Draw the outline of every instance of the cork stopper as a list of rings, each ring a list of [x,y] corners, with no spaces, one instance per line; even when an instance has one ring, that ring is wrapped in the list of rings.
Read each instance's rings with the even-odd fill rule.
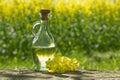
[[[41,15],[41,19],[44,20],[48,20],[49,16],[47,15],[51,12],[49,11],[51,10],[43,9],[41,10],[40,11]]]

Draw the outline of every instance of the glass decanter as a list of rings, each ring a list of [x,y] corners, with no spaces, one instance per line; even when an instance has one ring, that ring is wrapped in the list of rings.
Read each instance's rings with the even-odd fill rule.
[[[40,10],[40,16],[41,18],[39,22],[35,22],[37,23],[33,25],[33,32],[34,38],[32,44],[33,54],[33,58],[35,65],[35,69],[38,71],[46,71],[46,61],[49,59],[53,59],[54,57],[54,55],[56,51],[55,42],[53,37],[51,33],[50,32],[48,26],[49,28],[49,20],[48,22],[50,10],[48,10],[42,9],[44,10]]]

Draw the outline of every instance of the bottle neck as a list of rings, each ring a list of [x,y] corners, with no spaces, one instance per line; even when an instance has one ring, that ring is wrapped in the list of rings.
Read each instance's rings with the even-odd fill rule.
[[[41,23],[48,23],[48,20],[40,20]]]
[[[41,24],[45,25],[44,26],[48,25],[48,21],[49,15],[44,13],[41,13],[40,15],[41,21],[40,19]]]
[[[49,14],[41,14],[43,13],[40,14],[41,20],[48,20],[49,18]]]
[[[43,29],[47,29],[48,24],[48,20],[40,20],[41,24],[41,28]]]

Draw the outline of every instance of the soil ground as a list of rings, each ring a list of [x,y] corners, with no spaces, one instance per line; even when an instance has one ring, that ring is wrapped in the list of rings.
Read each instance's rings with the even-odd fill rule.
[[[61,74],[56,73],[40,72],[36,72],[32,70],[0,70],[0,80],[120,80],[120,71],[95,71],[81,70],[73,72],[69,72]]]

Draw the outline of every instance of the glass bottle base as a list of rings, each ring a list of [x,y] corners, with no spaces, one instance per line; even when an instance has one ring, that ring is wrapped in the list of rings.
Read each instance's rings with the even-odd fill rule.
[[[40,67],[42,68],[35,68],[35,71],[46,72],[48,70],[44,67]]]

